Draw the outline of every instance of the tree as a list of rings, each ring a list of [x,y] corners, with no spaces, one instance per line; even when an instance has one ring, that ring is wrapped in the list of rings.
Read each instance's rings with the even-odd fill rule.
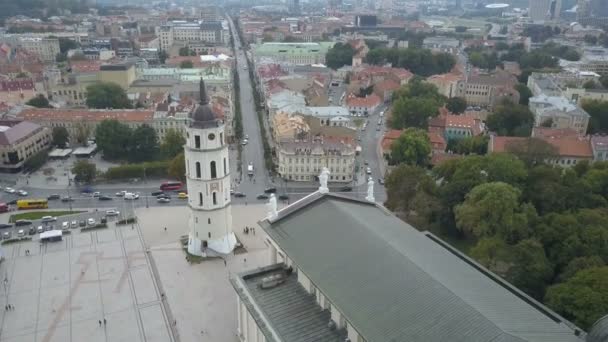
[[[424,98],[407,98],[400,98],[395,102],[394,102],[392,114],[390,121],[391,126],[396,129],[400,129],[406,127],[412,127],[424,129],[428,126],[428,118],[437,116],[440,105],[435,100]]]
[[[519,104],[521,105],[528,106],[529,102],[529,98],[533,96],[532,92],[526,85],[522,83],[517,83],[519,84],[515,85],[515,89],[519,92]]]
[[[504,240],[508,243],[512,243],[528,236],[527,216],[519,202],[521,191],[508,184],[500,182],[493,182],[479,185],[474,188],[467,194],[464,203],[455,207],[455,216],[458,227],[464,232],[477,238],[497,236]]]
[[[76,121],[74,124],[75,131],[76,131],[75,135],[75,139],[77,143],[82,144],[86,144],[88,141],[90,137],[92,130],[90,126],[85,122],[81,121]]]
[[[132,108],[131,103],[126,93],[118,84],[101,82],[87,86],[87,98],[86,102],[88,107],[102,109],[109,109],[107,108],[117,109]]]
[[[81,46],[75,41],[67,38],[59,38],[59,44],[60,52],[63,53],[67,53],[69,50],[76,49]]]
[[[66,62],[68,58],[66,53],[57,53],[57,55],[55,57],[56,62],[60,63],[65,62]]]
[[[167,52],[163,50],[162,49],[159,53],[159,58],[160,64],[164,64],[166,60],[169,56]]]
[[[588,80],[581,86],[585,89],[594,89],[598,88],[598,84],[593,80]]]
[[[600,84],[605,88],[608,88],[608,75],[602,75],[599,79]]]
[[[346,65],[352,65],[352,58],[355,52],[353,48],[347,43],[336,43],[333,47],[329,49],[326,55],[326,65],[334,70]]]
[[[596,45],[598,42],[598,38],[596,36],[590,35],[585,35],[584,38],[585,43],[592,45]]]
[[[582,102],[582,108],[591,116],[588,127],[587,134],[608,133],[608,101],[592,100],[586,100]]]
[[[513,267],[509,268],[505,278],[514,285],[528,294],[537,299],[542,300],[546,286],[553,274],[553,268],[546,256],[542,244],[535,240],[531,239],[527,239],[521,241],[514,246],[511,253],[512,255]]]
[[[545,296],[545,301],[548,306],[583,329],[589,329],[595,321],[603,316],[608,310],[608,273],[608,266],[585,269],[577,273],[573,277],[562,283],[549,287]]]
[[[431,143],[426,131],[420,129],[408,128],[403,132],[399,138],[392,143],[391,150],[390,160],[392,164],[399,164],[403,163],[411,165],[425,166],[428,162],[431,151]]]
[[[93,181],[96,175],[96,165],[86,160],[78,160],[73,166],[71,171],[75,176],[74,180],[78,182],[89,183]]]
[[[451,112],[455,114],[459,114],[463,113],[466,109],[467,107],[467,103],[465,99],[461,97],[452,97],[447,100],[446,104],[446,108]]]
[[[66,128],[61,126],[57,127],[54,127],[52,131],[52,137],[53,145],[54,145],[60,148],[65,148],[69,140],[69,134]]]
[[[606,265],[604,261],[599,256],[593,255],[595,256],[584,257],[580,257],[576,258],[569,262],[567,266],[563,270],[559,276],[560,283],[573,277],[577,273],[582,270],[597,267],[601,267]]]
[[[183,183],[185,180],[185,158],[183,150],[182,152],[173,158],[169,164],[168,173],[169,176],[175,179],[181,180]]]
[[[32,98],[26,102],[26,105],[28,105],[39,108],[52,108],[49,103],[48,99],[42,94],[38,94],[36,97]]]
[[[470,255],[478,262],[491,271],[503,277],[505,277],[508,271],[512,267],[511,260],[511,247],[503,240],[497,237],[492,237],[488,238],[481,238],[470,251]]]
[[[98,149],[103,153],[104,158],[112,160],[115,159],[127,159],[129,156],[128,151],[131,140],[132,131],[130,127],[116,120],[104,120],[96,126],[95,136]]]
[[[483,155],[487,153],[487,150],[489,137],[485,136],[470,136],[457,140],[457,141],[453,150],[455,153],[462,154],[476,154]]]
[[[160,146],[160,152],[162,157],[167,159],[171,159],[183,151],[183,146],[186,142],[182,134],[178,131],[174,129],[170,129],[166,131],[163,141]]]
[[[180,68],[183,69],[189,68],[193,68],[193,62],[188,60],[184,61],[183,60],[180,64]]]
[[[489,115],[486,122],[489,129],[503,136],[529,136],[534,122],[534,116],[530,110],[525,106],[513,103],[507,100],[497,106],[493,113]]]
[[[189,48],[187,47],[181,47],[178,52],[179,56],[190,56],[191,54],[191,52]]]
[[[155,130],[148,125],[144,124],[137,127],[130,136],[128,152],[129,160],[133,162],[137,162],[150,161],[157,158],[159,150],[158,139]]]
[[[527,138],[521,141],[516,141],[508,143],[505,147],[506,151],[515,155],[529,167],[554,160],[558,154],[557,148],[544,140],[538,138],[534,138]]]
[[[47,150],[43,150],[35,154],[25,161],[23,165],[23,170],[26,171],[32,172],[37,170],[45,164],[48,159],[48,152]]]

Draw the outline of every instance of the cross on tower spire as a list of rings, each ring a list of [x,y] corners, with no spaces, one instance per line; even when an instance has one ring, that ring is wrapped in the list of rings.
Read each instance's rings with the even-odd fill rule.
[[[203,79],[201,76],[199,87],[200,101],[200,105],[207,105],[208,103],[208,99],[207,97],[205,84]]]

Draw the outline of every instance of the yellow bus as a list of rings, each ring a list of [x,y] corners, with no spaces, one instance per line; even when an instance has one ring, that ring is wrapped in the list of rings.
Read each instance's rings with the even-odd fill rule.
[[[19,210],[30,209],[44,209],[48,208],[48,201],[45,199],[27,199],[23,200],[18,200],[17,203],[17,207]]]

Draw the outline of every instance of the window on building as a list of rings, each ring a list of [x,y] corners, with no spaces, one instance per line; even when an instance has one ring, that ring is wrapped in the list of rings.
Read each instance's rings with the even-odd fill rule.
[[[196,162],[195,166],[196,168],[196,176],[197,178],[201,178],[201,166],[200,162]]]
[[[215,161],[211,161],[210,166],[211,178],[213,179],[217,178],[216,164]]]
[[[222,146],[224,142],[223,133],[220,133],[220,143]]]
[[[199,135],[195,135],[195,148],[200,149],[200,141],[201,143],[200,137]]]
[[[203,204],[203,196],[202,192],[199,192],[199,206],[202,206]]]
[[[223,160],[223,169],[224,175],[227,175],[228,171],[227,173],[227,162],[225,157]]]
[[[215,192],[213,192],[212,196],[213,204],[216,205],[217,205],[217,193]]]

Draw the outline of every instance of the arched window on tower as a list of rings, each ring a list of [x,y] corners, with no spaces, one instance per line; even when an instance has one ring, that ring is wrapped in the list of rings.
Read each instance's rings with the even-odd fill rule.
[[[199,206],[202,206],[203,204],[203,196],[202,192],[199,192]]]
[[[220,133],[220,142],[221,146],[223,146],[224,140],[223,133]]]
[[[196,176],[197,178],[201,178],[201,166],[200,162],[196,162],[195,167],[196,165]]]
[[[217,178],[216,165],[215,161],[211,161],[210,166],[211,178],[213,179]]]
[[[217,192],[213,192],[212,197],[214,206],[215,205],[217,205]]]
[[[227,175],[227,162],[225,157],[223,160],[223,169],[224,175]]]

